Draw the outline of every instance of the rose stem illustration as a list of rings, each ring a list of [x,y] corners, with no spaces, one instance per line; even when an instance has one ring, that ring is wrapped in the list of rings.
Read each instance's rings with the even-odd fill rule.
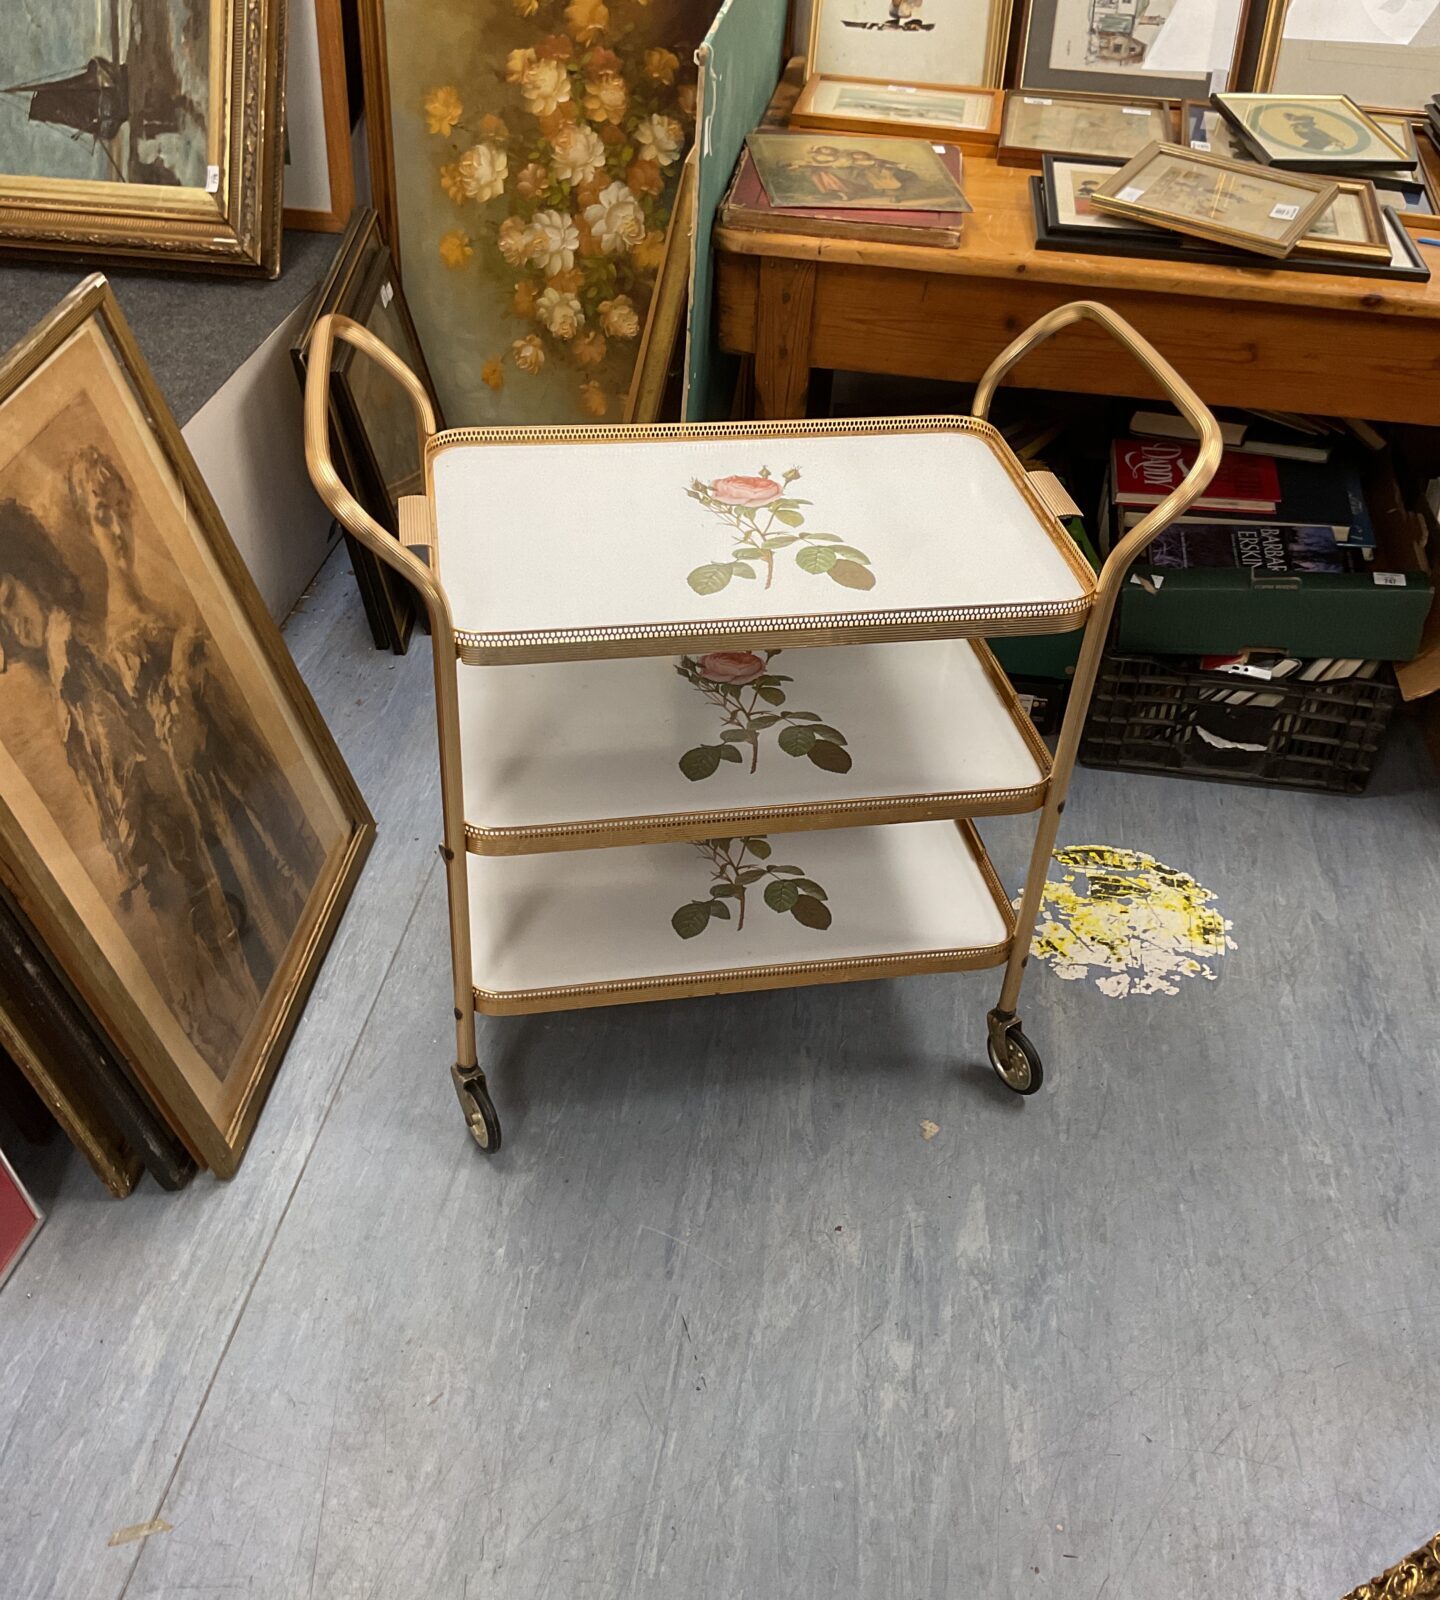
[[[671,920],[675,932],[685,940],[703,933],[713,918],[733,922],[737,933],[744,929],[748,892],[766,879],[762,899],[776,914],[789,914],[803,926],[819,931],[829,929],[832,919],[826,890],[816,881],[805,876],[802,868],[792,865],[754,865],[769,860],[773,849],[767,838],[752,836],[694,842],[694,848],[711,863],[713,878],[709,899],[689,902],[676,910]],[[736,908],[732,918],[731,902]]]
[[[731,475],[705,483],[695,478],[685,492],[728,525],[737,539],[728,561],[708,563],[689,572],[686,582],[701,596],[720,592],[734,578],[755,579],[757,562],[765,569],[764,589],[770,589],[774,577],[775,553],[798,543],[804,546],[795,553],[797,567],[812,575],[824,574],[847,589],[870,590],[877,582],[868,556],[857,547],[844,543],[839,535],[807,529],[801,508],[812,503],[787,494],[790,484],[801,476],[799,469],[790,468],[777,481],[763,465],[758,476]]]
[[[761,652],[720,650],[697,659],[683,655],[674,669],[723,712],[724,721],[718,745],[699,745],[685,752],[677,764],[688,779],[695,781],[714,775],[722,761],[740,763],[742,745],[750,747],[750,773],[757,771],[761,731],[785,723],[778,736],[781,750],[793,757],[805,756],[820,769],[836,773],[849,772],[852,762],[843,733],[820,720],[818,713],[783,709],[788,695],[781,685],[794,681],[789,675],[769,673],[768,666],[779,650]]]

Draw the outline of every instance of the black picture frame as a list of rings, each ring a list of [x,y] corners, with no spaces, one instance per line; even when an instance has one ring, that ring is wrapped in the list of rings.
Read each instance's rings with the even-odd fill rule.
[[[1198,240],[1188,241],[1159,229],[1149,230],[1154,237],[1132,235],[1129,231],[1066,227],[1053,222],[1043,174],[1030,179],[1036,249],[1265,270],[1330,273],[1359,278],[1378,278],[1419,283],[1429,281],[1431,272],[1392,206],[1380,206],[1389,237],[1406,264],[1395,262],[1329,261],[1316,257],[1262,258]],[[1102,163],[1119,167],[1125,163]]]
[[[1157,241],[1168,246],[1172,236],[1148,225],[1123,223],[1118,226],[1083,227],[1061,222],[1057,173],[1061,168],[1069,166],[1097,166],[1116,171],[1127,163],[1114,158],[1084,157],[1046,152],[1043,157],[1041,178],[1044,213],[1051,233],[1069,238],[1090,238],[1096,235],[1134,247],[1113,253],[1145,255],[1149,252],[1149,247]]]

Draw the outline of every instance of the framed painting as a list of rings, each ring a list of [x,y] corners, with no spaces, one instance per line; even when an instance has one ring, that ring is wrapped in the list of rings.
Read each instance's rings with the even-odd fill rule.
[[[696,50],[717,7],[713,0],[360,0],[374,201],[450,423],[567,423],[622,417],[662,263],[683,163],[695,130]]]
[[[748,136],[746,144],[771,204],[776,207],[826,207],[850,210],[959,210],[968,206],[960,186],[929,141],[786,129],[782,131],[756,131]]]
[[[1233,80],[1245,36],[1245,0],[1026,0],[1019,31],[1015,87],[1027,90],[1061,90],[1098,95],[1154,97],[1173,100],[1204,99],[1212,90],[1211,76]]]
[[[0,881],[110,1042],[195,1155],[222,1176],[233,1175],[373,836],[373,821],[232,542],[103,277],[92,276],[74,290],[0,366]]]
[[[343,233],[353,210],[355,193],[341,0],[288,0],[283,193],[285,226],[310,231]]]
[[[996,87],[1002,82],[1013,0],[928,0],[882,0],[812,0],[806,74],[950,87],[977,86]]]
[[[1422,111],[1440,80],[1440,6],[1433,0],[1348,0],[1341,6],[1329,0],[1252,0],[1263,18],[1253,86],[1256,90],[1297,95],[1344,94],[1361,105],[1397,113]]]
[[[75,252],[120,259],[276,276],[279,272],[285,0],[56,0],[40,7],[23,0],[0,0],[6,110],[0,120],[0,247],[49,254]]]
[[[1410,154],[1346,96],[1298,96],[1218,93],[1211,99],[1256,159],[1282,169],[1336,174],[1386,169],[1405,170],[1414,165]]]
[[[791,127],[816,127],[883,135],[914,135],[977,148],[993,148],[998,139],[1003,94],[999,89],[966,88],[835,78],[813,74],[807,81],[790,115]]]
[[[346,344],[338,350],[331,390],[333,409],[332,449],[349,488],[380,524],[399,536],[399,497],[423,491],[421,459],[411,411],[402,391]],[[377,214],[369,207],[357,210],[330,271],[317,294],[291,355],[303,390],[306,370],[306,351],[313,326],[321,315],[337,312],[358,321],[391,346],[424,383],[442,426],[444,415],[388,250],[380,235]],[[417,611],[411,591],[400,577],[347,535],[350,556],[377,648],[406,653]]]
[[[1063,94],[1035,95],[1012,92],[1006,95],[996,158],[1004,165],[1041,165],[1045,153],[1078,157],[1129,159],[1153,142],[1167,142],[1173,137],[1174,109],[1165,102],[1131,103],[1103,97]]]

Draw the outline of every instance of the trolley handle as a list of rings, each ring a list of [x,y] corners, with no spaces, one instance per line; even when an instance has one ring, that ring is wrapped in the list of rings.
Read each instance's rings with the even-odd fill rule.
[[[1182,515],[1207,487],[1219,465],[1223,448],[1220,429],[1209,409],[1173,367],[1138,331],[1112,309],[1095,301],[1077,301],[1063,305],[1043,316],[1009,345],[987,369],[976,390],[973,414],[984,421],[997,385],[1032,349],[1062,330],[1086,320],[1098,323],[1147,369],[1195,431],[1200,442],[1196,460],[1180,484],[1116,545],[1102,567],[1097,598],[1111,601],[1131,563],[1165,527]]]
[[[308,471],[317,493],[341,525],[375,555],[414,584],[426,598],[429,607],[446,604],[432,569],[384,529],[349,492],[335,467],[330,448],[330,396],[334,340],[338,338],[350,344],[398,382],[405,391],[415,413],[418,443],[422,459],[428,440],[437,431],[434,411],[422,382],[386,344],[364,326],[341,314],[327,314],[316,321],[307,350],[304,404],[304,443]]]

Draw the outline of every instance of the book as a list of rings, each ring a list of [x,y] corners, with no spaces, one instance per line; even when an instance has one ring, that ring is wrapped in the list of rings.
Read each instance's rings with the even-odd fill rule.
[[[1112,449],[1114,503],[1122,508],[1153,507],[1178,488],[1197,458],[1199,445],[1127,439],[1114,441]],[[1234,451],[1226,451],[1206,491],[1192,503],[1191,512],[1218,511],[1264,515],[1275,511],[1281,492],[1277,463],[1272,457],[1244,455]]]
[[[964,214],[961,210],[867,210],[862,212],[828,207],[774,207],[747,147],[720,211],[720,225],[742,231],[782,231],[810,236],[835,237],[885,243],[952,247],[960,243]],[[958,185],[963,173],[962,152],[955,146],[944,146],[938,155]]]
[[[1301,572],[1342,573],[1368,570],[1364,555],[1357,549],[1337,542],[1332,527],[1321,525],[1288,526],[1267,524],[1197,523],[1184,520],[1170,526],[1158,536],[1143,559],[1152,567],[1183,569],[1203,568],[1249,570],[1257,574],[1286,575]]]
[[[1280,458],[1322,462],[1329,459],[1333,446],[1331,439],[1320,429],[1301,429],[1259,413],[1238,417],[1216,413],[1225,449]],[[1134,413],[1129,422],[1130,432],[1141,437],[1177,439],[1192,443],[1195,433],[1179,414],[1141,410]]]
[[[1257,518],[1222,508],[1210,509],[1207,499],[1198,502],[1180,519],[1180,523],[1243,523],[1255,520],[1281,527],[1330,527],[1337,541],[1364,553],[1374,551],[1376,540],[1374,524],[1368,508],[1358,464],[1351,455],[1337,454],[1327,464],[1280,460],[1277,464],[1280,494],[1277,502]],[[1142,518],[1144,511],[1116,504],[1122,531],[1127,531]]]

